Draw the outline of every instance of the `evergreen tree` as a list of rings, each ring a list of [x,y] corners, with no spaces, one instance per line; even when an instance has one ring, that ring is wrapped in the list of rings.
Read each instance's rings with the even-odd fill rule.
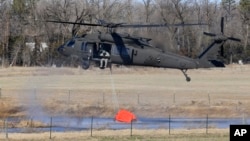
[[[18,14],[19,12],[19,14],[24,12],[25,10],[25,0],[13,0],[13,5],[12,5],[14,13]]]
[[[242,19],[242,22],[245,28],[245,33],[243,34],[245,34],[244,38],[245,36],[244,43],[244,48],[246,56],[248,56],[250,53],[250,44],[249,42],[250,38],[249,40],[250,36],[249,34],[250,30],[249,32],[250,28],[250,0],[240,0],[240,12],[242,16],[241,15]]]
[[[249,21],[250,15],[250,0],[240,0],[240,8],[241,12],[245,14],[245,15],[248,19]]]
[[[236,1],[234,0],[222,0],[222,4],[224,11],[225,9],[226,15],[226,20],[230,20],[232,18],[232,14],[234,13],[232,13],[235,9],[236,11]]]

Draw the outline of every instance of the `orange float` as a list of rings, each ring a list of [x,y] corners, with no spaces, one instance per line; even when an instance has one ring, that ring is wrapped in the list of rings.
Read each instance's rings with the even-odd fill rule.
[[[136,116],[131,112],[127,110],[122,109],[120,110],[119,110],[115,117],[115,120],[121,122],[130,123],[135,120],[136,120]]]

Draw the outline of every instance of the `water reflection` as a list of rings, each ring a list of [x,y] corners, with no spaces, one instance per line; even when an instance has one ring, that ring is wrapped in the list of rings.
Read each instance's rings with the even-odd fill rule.
[[[13,124],[13,126],[8,126],[8,132],[46,132],[50,131],[50,127],[54,132],[77,131],[90,130],[92,124],[93,129],[103,130],[104,129],[116,130],[123,129],[131,129],[131,124],[118,122],[111,118],[102,118],[94,117],[92,123],[92,117],[85,118],[65,117],[52,117],[52,119],[47,117],[39,118],[33,118],[29,119],[19,118],[7,118],[8,124]],[[170,129],[168,128],[175,129],[187,129],[204,128],[208,127],[209,128],[228,128],[232,124],[244,124],[242,118],[229,118],[225,119],[219,118],[204,119],[200,118],[171,118],[169,121],[169,118],[149,118],[139,117],[138,120],[132,123],[132,129]],[[23,126],[15,126],[15,123],[19,123],[23,121],[34,122]],[[244,119],[244,122],[247,124],[250,119]],[[41,124],[37,124],[38,121]]]

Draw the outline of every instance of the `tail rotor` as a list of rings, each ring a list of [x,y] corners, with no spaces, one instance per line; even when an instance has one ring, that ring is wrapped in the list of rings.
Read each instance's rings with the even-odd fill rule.
[[[214,37],[215,42],[219,42],[218,43],[224,42],[228,40],[239,42],[241,42],[241,40],[237,38],[231,37],[226,36],[224,33],[224,17],[221,17],[221,21],[220,26],[221,30],[220,28],[221,33],[219,34],[204,32],[204,35],[211,36],[209,37]],[[224,48],[223,43],[220,48],[220,55],[223,56],[224,56]]]
[[[237,38],[231,37],[226,36],[224,33],[224,17],[222,17],[221,20],[220,27],[221,33],[219,34],[212,33],[204,32],[204,36],[205,35],[212,37],[215,37],[215,40],[218,41],[223,41],[230,40],[240,42],[241,40]]]

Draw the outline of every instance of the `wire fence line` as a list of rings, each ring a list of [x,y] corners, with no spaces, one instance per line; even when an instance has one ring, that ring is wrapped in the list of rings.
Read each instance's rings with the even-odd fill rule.
[[[105,130],[116,130],[129,129],[128,136],[136,135],[135,129],[141,130],[148,129],[163,129],[169,132],[167,134],[173,134],[176,129],[199,129],[203,131],[202,133],[209,134],[209,129],[220,128],[228,128],[230,124],[238,123],[244,123],[241,121],[246,121],[250,119],[243,119],[239,118],[235,119],[228,119],[228,117],[217,119],[215,119],[208,115],[200,115],[204,118],[194,119],[196,118],[178,118],[171,115],[168,117],[152,119],[154,118],[138,118],[138,120],[127,124],[114,121],[113,118],[87,117],[68,117],[36,115],[37,116],[24,118],[20,117],[14,118],[12,117],[0,119],[1,133],[7,139],[13,133],[26,133],[49,132],[49,138],[51,138],[54,132],[81,131],[89,132],[90,136],[94,136],[96,131]],[[83,90],[68,90],[64,89],[54,90],[45,90],[34,88],[35,89],[11,90],[0,89],[0,100],[5,101],[7,100],[18,101],[21,106],[26,104],[31,107],[36,108],[37,101],[52,101],[58,104],[63,104],[70,107],[73,104],[86,104],[84,105],[99,104],[108,105],[112,101],[111,95],[107,92],[92,92],[91,94]],[[217,101],[222,99],[225,101],[224,97],[215,96],[215,94],[211,91],[204,94],[197,98],[196,94],[192,95],[188,95],[188,97],[182,97],[179,92],[175,90],[156,98],[155,95],[145,95],[139,92],[135,94],[131,93],[132,94],[117,91],[117,98],[120,104],[129,104],[127,102],[135,106],[143,106],[143,107],[159,105],[181,105],[182,103],[199,104],[199,102],[208,107]],[[33,102],[28,105],[27,100]],[[239,103],[236,98],[233,102]]]
[[[38,111],[46,113],[46,110],[52,107],[57,108],[53,111],[65,111],[73,109],[75,111],[90,107],[103,108],[107,108],[107,110],[111,110],[112,108],[116,107],[117,104],[114,105],[113,94],[105,91],[100,93],[96,91],[95,92],[91,92],[83,90],[57,89],[42,89],[37,88],[25,89],[17,89],[13,88],[8,90],[0,88],[0,102],[7,103],[5,104],[7,107],[31,110],[27,112],[38,112]],[[153,109],[155,108],[165,110],[176,108],[184,108],[188,106],[192,108],[202,108],[208,111],[217,107],[224,106],[228,109],[235,109],[234,112],[241,111],[247,111],[249,103],[249,94],[237,94],[237,98],[234,93],[232,98],[227,98],[230,94],[222,96],[212,91],[209,91],[205,93],[199,93],[195,91],[190,92],[187,89],[184,93],[176,90],[161,94],[144,94],[139,92],[129,93],[116,90],[116,99],[118,104],[120,108],[127,108],[136,109],[142,111],[145,109]],[[223,112],[222,114],[218,113],[219,117],[223,117]],[[244,114],[248,117],[248,113],[242,113],[240,115]],[[19,109],[11,109],[17,111]],[[209,112],[205,113],[209,115]],[[170,112],[169,114],[174,114]],[[69,112],[65,112],[66,114]]]
[[[232,124],[239,123],[241,119],[233,119],[229,120],[209,118],[208,114],[206,117],[197,119],[198,118],[176,118],[170,115],[168,118],[140,118],[136,121],[132,121],[131,123],[124,123],[115,121],[111,118],[89,117],[82,118],[62,117],[45,117],[23,118],[13,117],[2,119],[0,119],[2,137],[6,138],[10,137],[12,133],[39,133],[44,132],[48,133],[48,137],[51,139],[53,133],[58,132],[84,131],[89,132],[89,136],[97,136],[99,135],[94,133],[97,131],[108,130],[112,132],[118,130],[128,130],[127,136],[131,136],[136,135],[136,132],[132,132],[135,130],[154,130],[157,132],[158,129],[162,129],[168,131],[166,134],[174,134],[175,130],[182,129],[190,130],[194,129],[198,129],[204,134],[209,134],[209,129],[222,128],[229,128],[229,125]]]
[[[166,92],[158,92],[156,97],[155,91],[150,94],[146,94],[139,91],[135,91],[127,92],[116,90],[116,99],[114,102],[112,92],[108,91],[101,91],[103,92],[85,90],[57,89],[47,89],[45,90],[37,88],[25,89],[15,89],[7,90],[0,88],[0,99],[8,98],[17,101],[21,104],[25,104],[29,101],[35,101],[33,100],[43,101],[50,100],[62,102],[66,103],[69,105],[73,103],[78,104],[92,104],[99,105],[97,104],[107,105],[111,105],[115,106],[120,105],[141,105],[145,106],[148,105],[152,106],[157,105],[163,105],[167,106],[171,105],[192,104],[200,104],[210,106],[214,104],[218,103],[222,101],[227,101],[234,102],[243,101],[247,95],[241,95],[236,92],[232,91],[228,92],[227,96],[233,93],[233,95],[238,95],[239,99],[228,99],[228,97],[218,95],[219,92],[215,92],[211,91],[203,92],[192,90],[173,90]]]

